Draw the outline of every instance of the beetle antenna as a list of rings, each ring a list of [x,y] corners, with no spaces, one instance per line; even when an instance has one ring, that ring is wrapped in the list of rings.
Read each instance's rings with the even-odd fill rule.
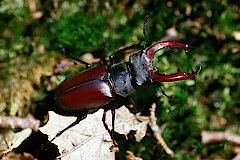
[[[145,17],[144,25],[143,29],[143,33],[145,38],[144,49],[146,48],[146,42],[147,44],[146,39],[146,23],[148,22],[150,15],[148,13]]]

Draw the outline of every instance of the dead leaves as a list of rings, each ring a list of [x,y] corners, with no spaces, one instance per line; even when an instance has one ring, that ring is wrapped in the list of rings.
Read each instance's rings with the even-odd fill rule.
[[[82,120],[79,124],[71,128],[66,131],[60,136],[55,139],[53,143],[57,145],[60,153],[62,155],[57,158],[66,159],[107,159],[115,159],[115,153],[111,148],[113,144],[112,140],[108,132],[103,125],[102,118],[104,111],[103,109],[98,109],[100,110],[93,114],[89,114],[86,119]],[[142,138],[146,135],[147,131],[147,125],[149,124],[153,131],[156,138],[166,152],[173,157],[174,153],[167,145],[161,135],[163,129],[159,128],[157,124],[157,119],[155,116],[155,110],[156,104],[153,104],[150,113],[150,117],[144,116],[140,116],[140,113],[135,115],[131,113],[125,106],[123,106],[116,110],[115,125],[115,132],[127,136],[131,130],[136,131],[135,136],[136,141],[140,142]],[[49,114],[49,120],[47,124],[39,129],[43,133],[48,135],[50,141],[59,131],[60,131],[66,127],[74,121],[75,121],[76,117],[70,117],[62,116],[50,111]],[[21,132],[17,133],[10,133],[11,131],[4,133],[5,137],[1,137],[3,142],[1,150],[7,153],[21,144],[24,139],[28,137],[31,133],[31,129],[26,129]],[[110,110],[106,114],[106,123],[111,131],[112,128],[112,115]],[[130,159],[135,159],[133,158],[142,159],[139,157],[135,157],[135,155],[129,151],[127,157]]]
[[[103,109],[100,109],[99,111],[93,114],[89,114],[87,118],[82,121],[77,125],[63,133],[60,137],[58,137],[53,141],[58,147],[61,154],[61,158],[64,159],[114,159],[115,154],[109,150],[112,145],[112,141],[110,135],[104,127],[102,121]],[[115,127],[115,131],[126,136],[131,130],[135,130],[136,132],[135,136],[137,141],[139,141],[145,136],[147,129],[147,125],[150,119],[147,117],[138,116],[138,120],[134,114],[132,114],[124,105],[122,107],[116,110]],[[73,122],[77,118],[73,117],[66,117],[58,115],[53,112],[49,112],[49,122],[43,127],[39,130],[44,133],[49,135],[49,139],[51,139],[61,130],[66,127]],[[111,117],[112,119],[111,111],[106,112],[106,123],[110,130],[112,126],[111,121],[112,123]],[[140,123],[139,118],[141,121]]]
[[[16,133],[15,134],[12,130],[8,129],[1,129],[0,132],[0,143],[1,141],[0,148],[0,156],[2,156],[2,154],[7,153],[11,151],[15,148],[16,148],[31,134],[32,130],[30,129],[25,129],[20,132]]]

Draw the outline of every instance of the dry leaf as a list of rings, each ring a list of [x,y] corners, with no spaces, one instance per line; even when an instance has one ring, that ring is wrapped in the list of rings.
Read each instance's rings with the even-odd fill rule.
[[[0,132],[0,143],[1,141],[0,148],[0,155],[1,157],[2,153],[7,153],[11,151],[12,151],[12,149],[16,148],[28,137],[29,137],[32,131],[32,130],[28,128],[29,129],[25,129],[20,132],[14,133],[12,130],[8,129],[1,129]]]
[[[146,135],[147,127],[148,122],[149,124],[149,117],[137,115],[137,117],[133,114],[124,106],[120,107],[122,108],[117,109],[116,113],[115,126],[115,131],[126,136],[132,130],[136,131],[135,138],[137,142],[140,142],[142,138]],[[110,111],[108,111],[106,115],[106,121],[107,125],[111,128],[112,127],[111,118],[112,116]]]
[[[20,154],[21,153],[16,154],[16,153],[11,152],[2,157],[2,160],[38,160],[32,156],[34,155],[28,154],[30,153],[26,153]]]
[[[100,109],[99,111],[93,114],[89,114],[86,119],[82,121],[77,125],[64,132],[61,136],[56,138],[53,142],[55,144],[59,147],[59,151],[61,155],[62,159],[84,159],[82,160],[89,159],[93,160],[96,159],[115,159],[115,154],[109,150],[112,145],[112,141],[109,134],[103,125],[102,121],[103,109]],[[142,122],[138,121],[135,115],[129,112],[129,111],[124,105],[122,107],[116,110],[115,127],[115,131],[121,134],[127,135],[131,130],[135,130],[136,132],[135,138],[139,141],[145,136],[149,119],[148,117],[140,117]],[[74,121],[75,121],[76,117],[71,117],[61,116],[53,112],[49,112],[49,122],[43,127],[39,130],[44,133],[49,135],[49,139],[51,139],[61,130],[66,127]],[[111,111],[106,112],[106,123],[110,130],[112,126],[111,123],[112,122],[111,117],[112,119]]]

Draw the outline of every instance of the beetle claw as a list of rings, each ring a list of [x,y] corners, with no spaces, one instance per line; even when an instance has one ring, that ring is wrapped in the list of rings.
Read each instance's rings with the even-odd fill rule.
[[[167,41],[163,42],[159,42],[152,46],[147,49],[145,55],[145,62],[148,72],[150,72],[150,76],[156,81],[165,82],[176,81],[180,80],[184,80],[192,78],[196,75],[201,71],[201,65],[199,68],[195,73],[191,68],[192,73],[183,73],[178,67],[177,73],[170,75],[161,74],[157,74],[153,72],[153,67],[154,66],[150,65],[155,53],[159,50],[163,49],[164,48],[168,48],[172,49],[175,47],[180,47],[184,49],[186,53],[188,53],[188,49],[192,49],[193,47],[178,42],[172,41]]]
[[[188,73],[183,73],[179,68],[177,72],[177,73],[169,75],[161,74],[157,74],[153,72],[150,72],[150,76],[153,78],[154,78],[155,81],[164,82],[169,82],[173,81],[184,80],[192,78],[198,74],[201,71],[201,67],[199,67],[199,68],[196,72]]]

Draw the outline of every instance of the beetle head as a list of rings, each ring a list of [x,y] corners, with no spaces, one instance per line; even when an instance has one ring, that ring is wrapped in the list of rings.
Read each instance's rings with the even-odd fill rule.
[[[201,71],[201,65],[199,68],[195,73],[192,69],[192,73],[183,73],[179,68],[177,72],[177,73],[169,75],[162,74],[158,74],[153,71],[155,70],[152,63],[151,62],[156,52],[164,48],[168,48],[179,47],[183,48],[186,52],[192,47],[189,46],[178,42],[172,41],[165,41],[163,42],[159,42],[151,46],[145,50],[144,49],[145,59],[145,63],[147,70],[150,74],[150,76],[155,80],[153,81],[165,82],[169,82],[173,81],[184,80],[192,78],[196,75]]]

